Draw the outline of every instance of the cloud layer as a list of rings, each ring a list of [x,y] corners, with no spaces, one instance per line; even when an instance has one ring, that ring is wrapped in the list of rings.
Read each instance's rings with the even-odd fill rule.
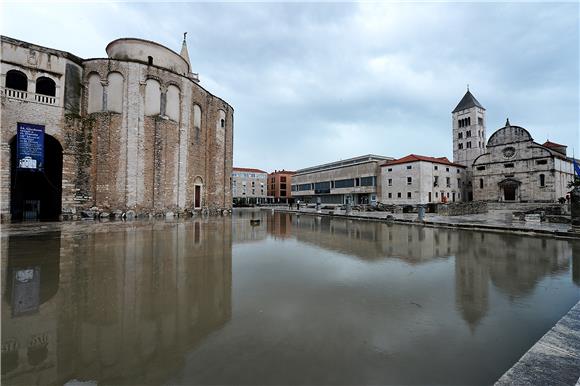
[[[2,7],[2,34],[74,53],[82,57],[102,57],[107,43],[116,38],[130,36],[154,40],[178,51],[183,31],[188,31],[188,44],[193,70],[200,73],[202,86],[231,103],[235,110],[234,162],[236,166],[276,169],[296,169],[368,153],[400,157],[410,153],[452,157],[451,112],[465,92],[466,84],[488,111],[488,137],[509,118],[512,123],[528,128],[537,141],[551,140],[568,144],[579,152],[579,5],[575,3],[411,3],[312,3],[110,3],[33,5],[13,3]]]

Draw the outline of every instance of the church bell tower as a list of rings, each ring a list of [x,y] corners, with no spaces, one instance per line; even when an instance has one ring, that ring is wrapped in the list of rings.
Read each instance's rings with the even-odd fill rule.
[[[485,109],[477,100],[469,90],[468,88],[466,93],[461,100],[452,113],[453,125],[453,159],[455,163],[465,165],[470,172],[474,161],[477,157],[485,152],[486,136],[485,128],[486,124]]]
[[[468,86],[466,93],[452,112],[453,152],[453,162],[467,166],[466,173],[467,179],[464,194],[466,193],[469,200],[472,200],[472,168],[474,160],[480,155],[485,153],[486,137],[485,129],[486,125],[485,109],[477,100],[470,91]]]

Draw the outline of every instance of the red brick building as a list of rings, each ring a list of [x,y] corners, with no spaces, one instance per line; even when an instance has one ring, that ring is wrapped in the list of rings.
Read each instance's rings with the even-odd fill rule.
[[[291,188],[292,176],[296,173],[293,171],[280,170],[282,171],[275,171],[272,173],[268,174],[267,194],[270,201],[274,203],[287,203],[292,200],[291,193]]]

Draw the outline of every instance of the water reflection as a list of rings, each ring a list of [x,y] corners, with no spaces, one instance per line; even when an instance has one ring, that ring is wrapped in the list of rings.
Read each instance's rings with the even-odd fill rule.
[[[544,277],[559,274],[570,269],[571,260],[573,281],[580,287],[580,243],[544,238],[525,237],[508,234],[465,231],[452,229],[409,226],[317,216],[277,212],[269,217],[266,211],[256,212],[238,212],[237,219],[238,240],[257,240],[266,238],[266,232],[275,238],[293,238],[301,242],[369,261],[378,261],[389,258],[400,259],[411,265],[427,263],[439,259],[454,258],[456,307],[467,324],[473,330],[488,312],[490,284],[513,300],[530,294]],[[267,219],[266,224],[259,227],[250,227],[247,217]]]
[[[131,382],[137,384],[161,383],[182,364],[184,353],[194,347],[211,332],[220,328],[231,319],[231,227],[228,219],[213,220],[205,223],[200,220],[170,224],[158,223],[94,227],[79,231],[73,225],[61,224],[61,231],[42,234],[36,237],[15,235],[3,239],[2,276],[5,280],[2,308],[2,378],[4,384],[36,384],[61,383],[71,379],[94,380],[103,383]]]
[[[488,384],[493,382],[580,298],[580,244],[572,241],[420,227],[260,211],[236,211],[232,217],[171,222],[99,224],[58,224],[54,231],[28,236],[13,232],[2,238],[2,379],[5,384],[62,383],[72,379],[118,384]]]

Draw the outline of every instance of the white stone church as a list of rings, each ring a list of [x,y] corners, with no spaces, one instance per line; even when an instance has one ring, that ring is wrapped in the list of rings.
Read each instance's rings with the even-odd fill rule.
[[[528,130],[519,126],[512,126],[508,119],[505,125],[492,134],[486,145],[486,124],[485,109],[468,90],[452,113],[453,119],[453,151],[454,163],[465,165],[468,184],[466,194],[468,200],[510,202],[555,202],[568,194],[567,184],[575,178],[572,159],[566,155],[566,146],[548,141],[542,144],[535,142]]]

